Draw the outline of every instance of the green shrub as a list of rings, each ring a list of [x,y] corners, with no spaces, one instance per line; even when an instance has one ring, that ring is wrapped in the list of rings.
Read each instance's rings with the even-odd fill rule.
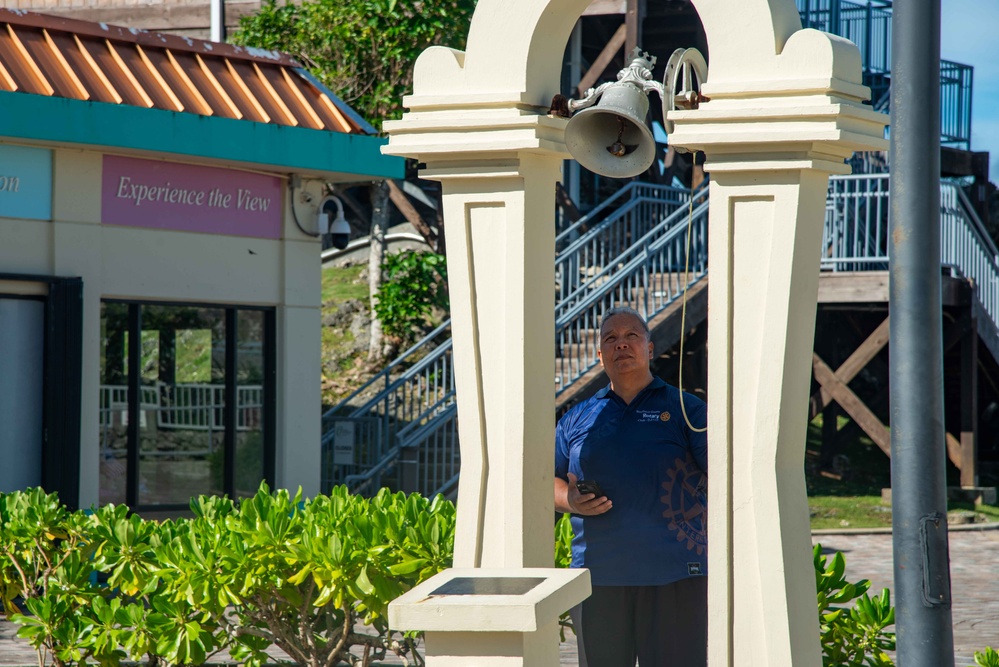
[[[56,494],[48,494],[35,487],[26,491],[0,495],[0,580],[4,611],[12,621],[21,625],[17,635],[28,640],[37,653],[40,667],[50,661],[58,667],[81,662],[115,663],[121,656],[117,646],[93,640],[100,631],[100,614],[104,605],[103,592],[93,585],[93,546],[87,538],[92,521],[82,513],[70,513],[59,501]]]
[[[813,550],[822,651],[824,667],[841,666],[858,667],[865,665],[872,667],[890,666],[894,664],[886,652],[895,650],[895,635],[885,629],[894,624],[894,609],[891,605],[889,590],[884,588],[880,596],[873,598],[866,595],[871,583],[866,579],[851,584],[845,580],[845,559],[839,551],[829,559],[822,555],[822,547],[818,543]],[[855,604],[849,608],[841,606],[851,602]]]
[[[406,660],[413,652],[413,639],[390,631],[386,617],[387,603],[414,585],[448,566],[454,546],[454,506],[440,497],[431,502],[417,495],[391,494],[385,489],[371,500],[349,494],[344,487],[336,487],[330,495],[305,501],[282,490],[271,495],[264,485],[253,498],[243,500],[237,508],[217,498],[203,498],[191,505],[196,515],[187,532],[156,553],[167,570],[162,573],[175,602],[190,599],[222,628],[237,660],[255,666],[271,660],[264,651],[272,644],[287,652],[295,662],[312,667],[330,666],[345,658],[351,646],[361,646],[377,660],[390,651]],[[354,622],[359,620],[373,626],[378,634],[355,633]]]
[[[378,293],[374,308],[386,334],[403,343],[413,340],[428,327],[433,308],[448,309],[449,303],[446,287],[447,276],[445,256],[432,253],[407,250],[398,253],[386,255],[382,265],[384,279]]]
[[[114,667],[125,659],[150,664],[197,665],[224,649],[249,666],[273,661],[264,652],[272,645],[283,649],[297,663],[311,667],[330,667],[349,657],[350,647],[361,646],[369,659],[381,659],[390,651],[406,661],[423,662],[415,653],[415,635],[395,632],[388,625],[386,613],[389,601],[451,564],[456,513],[450,501],[383,491],[370,500],[349,494],[343,486],[309,501],[262,485],[257,494],[236,504],[226,498],[201,496],[190,503],[195,518],[161,522],[144,521],[123,507],[109,505],[92,514],[70,513],[55,498],[36,489],[0,496],[0,518],[4,527],[0,541],[0,570],[4,608],[38,653],[40,666],[50,660],[58,666],[93,664]],[[374,626],[374,635],[355,631],[355,620]]]
[[[40,667],[50,661],[58,667],[85,663],[116,667],[125,659],[154,665],[198,665],[224,649],[251,667],[271,661],[264,651],[275,645],[306,667],[331,667],[341,660],[355,661],[349,649],[360,646],[366,659],[380,660],[391,651],[406,664],[423,662],[415,650],[415,634],[395,632],[386,621],[388,602],[451,564],[454,546],[455,508],[448,500],[381,491],[372,499],[350,495],[344,486],[335,488],[330,495],[309,499],[261,486],[256,495],[237,504],[224,497],[202,496],[191,501],[194,518],[160,522],[145,521],[120,506],[109,505],[91,513],[67,511],[55,495],[36,489],[0,495],[0,593],[5,611],[37,652]],[[869,598],[869,581],[847,582],[842,553],[827,559],[816,544],[813,554],[824,665],[875,667],[893,665],[886,652],[895,649],[895,635],[885,630],[895,622],[888,591]],[[570,564],[572,532],[567,514],[555,525],[555,564],[564,568]],[[977,667],[999,667],[999,654],[990,648],[975,654]],[[358,620],[373,628],[373,634],[356,631]],[[562,617],[563,628],[572,626],[566,614]]]
[[[999,667],[999,653],[991,647],[986,647],[985,651],[976,651],[974,656],[975,662],[975,667]]]

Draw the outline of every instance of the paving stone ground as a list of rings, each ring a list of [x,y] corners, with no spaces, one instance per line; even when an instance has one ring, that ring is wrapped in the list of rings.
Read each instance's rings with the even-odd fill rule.
[[[951,531],[949,543],[950,547],[955,655],[955,667],[973,666],[973,653],[989,645],[999,649],[999,530]],[[869,579],[875,593],[886,587],[893,590],[892,540],[890,534],[826,534],[813,536],[813,543],[820,542],[827,551],[842,551],[846,559],[848,578],[853,581],[863,578]],[[0,619],[0,667],[32,667],[37,665],[36,655],[22,640],[15,638],[16,626]],[[561,645],[561,666],[578,665],[575,640],[571,637]],[[385,661],[384,665],[400,665],[399,661]]]

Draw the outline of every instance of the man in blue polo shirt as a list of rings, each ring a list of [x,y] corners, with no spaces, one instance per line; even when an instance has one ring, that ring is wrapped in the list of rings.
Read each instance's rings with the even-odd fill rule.
[[[581,667],[634,667],[636,659],[641,667],[694,667],[706,665],[707,586],[706,519],[706,406],[699,398],[681,392],[650,373],[653,346],[646,322],[631,308],[615,308],[606,314],[601,325],[599,357],[610,381],[610,385],[564,414],[556,428],[555,509],[573,516],[572,566],[590,568],[594,594],[571,612],[578,640]],[[581,479],[599,484],[599,493],[582,493],[576,486]]]

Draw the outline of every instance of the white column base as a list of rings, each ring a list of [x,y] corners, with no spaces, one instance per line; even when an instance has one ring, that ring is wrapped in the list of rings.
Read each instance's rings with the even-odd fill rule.
[[[526,568],[480,569],[446,569],[389,604],[389,624],[395,630],[422,630],[425,634],[425,658],[427,667],[558,667],[559,661],[558,620],[561,614],[591,594],[589,571],[584,569]]]

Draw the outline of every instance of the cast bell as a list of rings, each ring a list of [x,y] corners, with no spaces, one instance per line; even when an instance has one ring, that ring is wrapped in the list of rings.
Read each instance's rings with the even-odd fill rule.
[[[626,178],[641,174],[652,165],[656,152],[655,140],[646,123],[649,106],[648,98],[644,90],[629,82],[619,80],[603,90],[597,105],[582,110],[571,117],[565,129],[564,140],[568,150],[580,165],[593,172],[615,178]]]
[[[648,94],[658,93],[663,104],[663,126],[669,135],[674,124],[667,117],[669,111],[697,109],[700,102],[709,100],[700,94],[700,87],[707,79],[707,62],[696,49],[678,49],[671,55],[662,84],[653,80],[652,70],[657,59],[637,47],[632,51],[629,65],[618,72],[616,82],[606,82],[595,88],[590,88],[582,99],[570,100],[559,94],[553,98],[549,115],[569,119],[564,131],[564,141],[567,149],[578,163],[592,172],[615,178],[626,178],[641,174],[652,165],[656,155],[655,140],[646,122],[649,106]]]

